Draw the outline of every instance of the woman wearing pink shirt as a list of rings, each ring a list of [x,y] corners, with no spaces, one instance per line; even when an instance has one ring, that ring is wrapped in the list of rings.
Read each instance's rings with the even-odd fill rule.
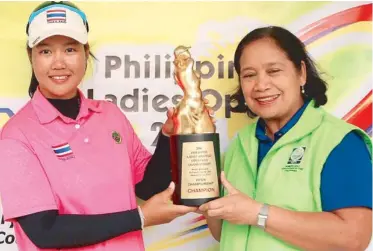
[[[26,29],[28,37],[27,50],[33,71],[29,92],[31,100],[10,119],[2,129],[0,136],[0,191],[5,219],[13,222],[19,251],[56,250],[144,251],[144,245],[141,230],[145,227],[169,222],[177,217],[196,210],[195,208],[174,205],[169,203],[175,185],[171,182],[168,135],[173,129],[172,120],[167,120],[159,136],[158,144],[152,156],[141,143],[128,120],[118,108],[110,102],[86,99],[78,87],[85,73],[89,54],[88,33],[89,29],[87,19],[84,13],[74,5],[68,2],[45,2],[31,13]],[[136,195],[147,202],[140,208],[136,202]]]

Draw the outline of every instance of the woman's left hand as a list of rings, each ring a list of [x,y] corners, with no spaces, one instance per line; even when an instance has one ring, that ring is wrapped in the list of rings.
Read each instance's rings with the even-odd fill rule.
[[[257,220],[257,216],[261,207],[261,203],[257,202],[248,196],[241,192],[231,185],[225,177],[224,172],[221,172],[221,181],[223,186],[227,189],[228,195],[218,199],[209,202],[204,204],[199,207],[199,211],[204,215],[208,217],[225,220],[233,224],[246,225],[256,225]]]
[[[163,124],[162,129],[162,133],[166,136],[168,137],[173,134],[174,131],[174,127],[172,117],[174,112],[174,108],[168,108],[167,113],[167,119],[165,123]]]

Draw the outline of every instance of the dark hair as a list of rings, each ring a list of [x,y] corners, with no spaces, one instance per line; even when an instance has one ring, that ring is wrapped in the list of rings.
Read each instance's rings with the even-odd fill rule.
[[[304,100],[309,100],[314,99],[316,108],[327,103],[327,98],[326,94],[327,88],[327,84],[319,75],[314,62],[308,54],[303,43],[293,34],[289,31],[281,27],[275,26],[269,26],[255,29],[249,33],[239,42],[234,55],[234,67],[239,77],[240,73],[240,58],[245,47],[249,44],[257,40],[264,38],[272,39],[276,44],[276,45],[284,51],[288,58],[293,64],[297,70],[301,71],[301,61],[305,63],[307,78],[304,87],[304,93],[302,96]],[[245,105],[245,102],[242,90],[240,83],[235,92],[231,97],[231,101],[235,101],[239,104],[233,109],[236,112],[247,112],[248,116],[252,118],[257,116]]]
[[[60,4],[72,7],[77,9],[80,10],[76,5],[68,1],[62,1],[58,2],[52,1],[46,1],[37,6],[32,12],[33,13],[48,6],[56,4]],[[37,79],[33,70],[32,69],[32,74],[28,91],[30,97],[32,98],[39,84],[38,80]],[[27,44],[27,49],[28,55],[31,55],[31,50],[32,50]],[[29,22],[27,22],[27,23],[26,29],[26,33],[28,36]],[[84,22],[84,23],[86,27],[88,33],[89,29],[88,22]],[[85,49],[89,49],[89,45],[88,42],[85,46],[84,44]],[[94,55],[90,52],[89,55],[96,59]]]

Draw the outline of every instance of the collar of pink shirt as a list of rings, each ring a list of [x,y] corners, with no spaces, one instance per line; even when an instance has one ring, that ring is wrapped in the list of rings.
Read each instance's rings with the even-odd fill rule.
[[[78,92],[80,96],[81,104],[79,113],[77,118],[74,120],[65,116],[58,111],[43,95],[38,87],[32,98],[31,102],[38,118],[41,124],[45,124],[49,123],[53,121],[59,117],[66,123],[71,123],[89,115],[90,111],[98,113],[102,112],[102,103],[97,101],[86,98],[82,91],[78,88]]]

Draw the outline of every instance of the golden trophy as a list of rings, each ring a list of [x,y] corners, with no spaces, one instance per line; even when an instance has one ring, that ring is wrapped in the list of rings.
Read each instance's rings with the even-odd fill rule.
[[[194,61],[189,51],[190,47],[178,46],[174,51],[174,76],[175,82],[182,90],[184,94],[182,99],[175,108],[172,119],[174,124],[174,132],[170,137],[172,175],[172,179],[176,185],[173,197],[174,204],[190,206],[199,206],[220,196],[220,149],[219,134],[216,133],[216,128],[210,116],[202,96],[202,92],[200,88],[201,80],[200,75],[193,69],[194,65]]]

